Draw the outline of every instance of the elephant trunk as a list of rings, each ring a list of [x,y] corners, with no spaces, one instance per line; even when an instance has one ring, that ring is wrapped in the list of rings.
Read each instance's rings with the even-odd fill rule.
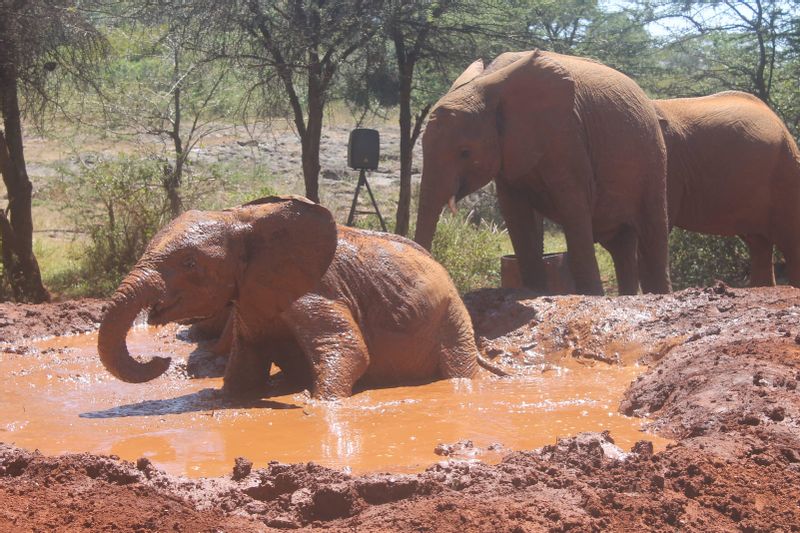
[[[139,362],[129,354],[126,342],[126,336],[139,312],[156,303],[164,291],[164,283],[160,276],[153,271],[137,268],[128,275],[114,294],[100,327],[98,341],[98,352],[102,363],[109,372],[120,380],[131,383],[142,383],[160,376],[169,367],[170,358],[156,357],[145,363]]]
[[[430,192],[423,190],[420,199],[414,240],[421,246],[430,251],[432,246],[433,239],[440,216],[443,204],[436,206],[432,200]]]

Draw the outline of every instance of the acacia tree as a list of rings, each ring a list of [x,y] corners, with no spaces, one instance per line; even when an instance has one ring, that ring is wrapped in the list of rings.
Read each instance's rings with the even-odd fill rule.
[[[531,44],[559,53],[569,53],[583,40],[590,22],[600,14],[596,0],[569,0],[565,1],[549,0],[529,0],[520,2],[516,10],[521,15],[514,20],[524,21],[524,24],[518,36]]]
[[[32,187],[28,174],[24,157],[22,117],[25,111],[33,118],[41,118],[46,104],[57,102],[59,81],[71,76],[82,76],[98,58],[105,42],[84,15],[77,0],[0,0],[0,111],[3,121],[3,129],[0,133],[0,172],[7,190],[8,205],[0,214],[0,236],[4,274],[17,301],[43,302],[50,298],[42,283],[39,267],[33,251]]]
[[[452,39],[457,35],[466,40],[469,33],[468,29],[475,29],[475,25],[467,21],[478,19],[467,16],[466,7],[470,4],[462,0],[387,0],[386,5],[384,31],[393,46],[398,75],[397,89],[398,93],[400,140],[400,187],[395,228],[397,234],[405,236],[409,229],[411,193],[411,180],[413,149],[420,135],[424,121],[437,97],[432,93],[419,99],[416,114],[412,108],[415,88],[419,94],[420,86],[415,87],[415,71],[421,61],[445,63],[461,50],[462,46],[454,46]],[[447,17],[455,12],[459,17]]]
[[[125,35],[119,39],[123,44],[119,48],[134,45],[134,50],[116,50],[117,60],[112,66],[110,80],[104,88],[106,105],[111,109],[111,118],[118,123],[122,135],[129,135],[132,131],[153,136],[162,141],[172,160],[163,169],[162,183],[169,201],[171,215],[176,218],[183,209],[181,190],[185,171],[192,149],[205,137],[223,128],[230,114],[224,95],[230,80],[229,63],[205,61],[195,50],[199,31],[195,20],[181,16],[181,11],[171,11],[154,17],[141,17],[124,25],[119,31]],[[112,30],[112,42],[118,41]]]
[[[378,28],[379,0],[240,0],[229,2],[206,1],[194,2],[193,8],[219,36],[206,51],[209,57],[236,61],[244,68],[257,72],[259,79],[258,88],[267,100],[277,87],[288,102],[288,113],[301,141],[301,155],[306,197],[319,203],[318,181],[320,169],[319,155],[324,113],[333,81],[341,65],[372,38]]]
[[[725,0],[709,2],[689,1],[662,1],[645,3],[655,22],[663,22],[669,34],[668,47],[671,56],[687,54],[694,59],[687,76],[700,87],[706,88],[710,85],[712,90],[735,89],[752,93],[770,105],[774,105],[772,91],[775,77],[781,67],[782,56],[789,50],[790,38],[795,35],[800,3],[794,0]],[[689,96],[674,94],[670,96]]]

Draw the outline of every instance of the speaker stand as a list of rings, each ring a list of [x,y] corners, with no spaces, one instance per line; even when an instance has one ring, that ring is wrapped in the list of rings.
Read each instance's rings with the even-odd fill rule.
[[[353,226],[354,218],[356,214],[375,214],[379,219],[383,232],[387,232],[387,227],[383,218],[379,210],[378,206],[366,177],[366,173],[365,169],[361,169],[357,186],[355,190],[353,199],[346,225],[349,226]],[[366,187],[368,193],[375,211],[357,211],[357,204],[360,191],[362,186]]]

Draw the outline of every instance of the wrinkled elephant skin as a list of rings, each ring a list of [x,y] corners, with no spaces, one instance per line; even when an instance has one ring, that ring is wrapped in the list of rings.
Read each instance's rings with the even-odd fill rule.
[[[273,362],[289,377],[309,385],[314,398],[330,399],[352,395],[353,386],[388,385],[454,377],[473,377],[478,371],[479,360],[470,318],[448,274],[427,252],[411,241],[396,236],[336,226],[329,211],[304,199],[271,197],[221,212],[187,212],[155,236],[140,261],[118,289],[102,322],[97,346],[102,362],[111,373],[127,382],[149,381],[164,371],[170,361],[159,357],[142,364],[128,354],[125,338],[132,321],[141,309],[148,309],[150,323],[170,322],[219,324],[230,303],[233,310],[226,329],[230,329],[230,354],[224,378],[224,391],[236,394],[264,388]]]
[[[442,208],[451,205],[494,179],[500,207],[519,262],[523,282],[531,288],[543,290],[541,214],[562,225],[567,241],[570,265],[579,293],[603,294],[593,243],[598,241],[611,250],[623,294],[638,291],[640,276],[643,291],[669,292],[666,191],[666,152],[656,113],[650,100],[632,79],[595,61],[538,51],[502,54],[484,70],[481,61],[472,63],[434,107],[423,137],[423,170],[415,241],[429,249]]]
[[[800,286],[800,154],[793,138],[778,116],[758,98],[745,93],[730,91],[704,97],[654,101],[661,123],[668,151],[668,191],[670,218],[673,225],[687,230],[720,235],[739,235],[748,246],[751,256],[750,285],[774,285],[773,244],[777,246],[785,256],[789,281],[793,286]]]

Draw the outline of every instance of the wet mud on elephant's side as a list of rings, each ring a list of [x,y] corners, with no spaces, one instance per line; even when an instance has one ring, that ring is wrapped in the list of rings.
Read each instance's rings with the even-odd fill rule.
[[[309,381],[314,398],[331,399],[351,395],[355,384],[379,386],[446,378],[476,376],[481,364],[493,369],[478,353],[469,316],[447,272],[424,249],[401,237],[337,226],[327,209],[298,197],[271,197],[221,212],[192,211],[180,216],[155,237],[141,259],[115,292],[99,331],[98,350],[104,366],[118,378],[132,382],[148,381],[164,372],[170,361],[158,356],[143,364],[130,356],[124,338],[138,312],[148,308],[150,324],[205,322],[218,328],[227,309],[232,309],[225,337],[230,341],[230,353],[224,377],[224,390],[232,394],[259,391],[267,384],[271,366],[276,363],[288,376]]]

